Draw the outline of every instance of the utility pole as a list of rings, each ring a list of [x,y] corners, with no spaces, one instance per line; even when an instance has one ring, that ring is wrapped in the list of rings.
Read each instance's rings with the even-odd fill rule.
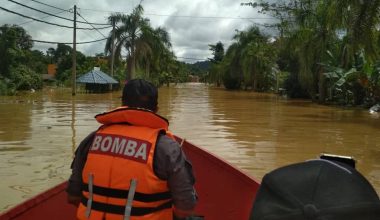
[[[113,17],[112,19],[112,28],[113,26],[112,33],[112,41],[111,62],[111,77],[113,77],[114,73],[114,64],[115,48],[115,42],[114,44],[115,38],[115,21]],[[110,88],[112,92],[112,84],[110,84]]]
[[[114,44],[115,38],[115,22],[113,18],[112,19],[112,28],[113,26],[112,33],[112,44],[111,59],[111,77],[113,77],[114,71],[114,63],[115,47],[115,42]]]
[[[75,96],[76,94],[76,21],[77,9],[75,4],[74,6],[74,18],[73,41],[72,61],[72,96]]]

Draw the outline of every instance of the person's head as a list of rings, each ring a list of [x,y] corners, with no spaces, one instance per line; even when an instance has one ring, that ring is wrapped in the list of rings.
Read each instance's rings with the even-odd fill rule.
[[[286,166],[275,170],[265,175],[256,197],[251,214],[250,220],[380,220],[380,201],[376,192],[369,182],[357,171],[353,168],[337,162],[333,162],[326,160],[312,160],[305,162]]]
[[[150,110],[154,112],[158,111],[158,91],[156,87],[151,83],[142,79],[132,79],[126,83],[123,90],[122,99],[122,105],[125,106],[138,108],[142,108]]]

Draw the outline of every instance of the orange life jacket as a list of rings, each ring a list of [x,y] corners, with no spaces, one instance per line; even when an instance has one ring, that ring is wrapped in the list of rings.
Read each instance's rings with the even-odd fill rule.
[[[117,220],[123,220],[126,210],[130,210],[130,220],[172,220],[172,210],[171,195],[167,186],[167,182],[160,179],[154,174],[153,167],[153,159],[157,138],[160,132],[168,132],[168,121],[155,113],[146,110],[126,107],[121,107],[111,111],[96,116],[96,120],[103,124],[96,133],[88,154],[87,160],[82,173],[82,177],[84,185],[82,201],[78,209],[77,214],[78,219],[83,219],[100,220],[104,219]],[[135,192],[133,199],[127,202],[134,190]]]

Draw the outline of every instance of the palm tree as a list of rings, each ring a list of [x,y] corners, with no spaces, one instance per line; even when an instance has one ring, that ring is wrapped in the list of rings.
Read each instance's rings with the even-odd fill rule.
[[[274,58],[273,48],[270,47],[267,36],[263,35],[257,27],[252,27],[245,31],[238,31],[234,38],[235,42],[228,48],[224,65],[227,61],[229,64],[229,72],[224,75],[231,80],[237,80],[244,83],[246,87],[252,86],[254,91],[258,91],[260,84],[262,88],[267,86],[264,80],[271,71],[274,61],[273,56]]]
[[[150,49],[149,45],[143,39],[146,32],[150,30],[149,20],[142,17],[143,9],[142,5],[138,5],[129,16],[121,13],[112,14],[108,19],[111,25],[114,21],[116,25],[115,32],[115,36],[116,40],[115,45],[115,59],[117,60],[121,58],[121,54],[124,48],[127,53],[127,60],[126,79],[128,80],[134,78],[135,74],[136,62],[136,55],[137,51]],[[107,40],[105,50],[105,54],[111,54],[112,48],[112,30]]]
[[[274,56],[274,51],[271,47],[268,41],[268,37],[262,34],[257,27],[252,27],[242,34],[237,35],[242,46],[241,51],[242,57],[241,64],[242,68],[243,76],[246,86],[253,86],[253,91],[258,91],[260,83],[262,88],[267,86],[263,79],[267,77],[267,75],[271,73],[274,62],[273,58]]]
[[[334,22],[328,20],[329,6],[331,1],[317,1],[299,0],[289,12],[293,22],[288,28],[287,42],[296,53],[298,57],[299,68],[298,77],[299,81],[303,88],[307,90],[310,96],[315,101],[319,93],[319,101],[324,103],[325,97],[325,85],[324,72],[323,67],[319,64],[326,60],[327,52],[333,45],[336,41],[336,29],[334,29]]]
[[[347,68],[352,65],[351,61],[354,56],[364,48],[367,58],[372,61],[378,58],[378,52],[375,46],[377,43],[377,34],[380,12],[380,0],[373,0],[369,1],[365,0],[352,0],[348,1],[330,1],[328,19],[333,25],[335,30],[343,30],[345,33],[345,37],[343,41],[341,52],[341,61],[342,67]]]
[[[117,26],[115,33],[116,42],[115,47],[115,60],[121,59],[121,53],[123,49],[127,51],[127,60],[126,79],[128,80],[135,77],[136,68],[143,71],[143,77],[150,79],[159,78],[160,73],[170,66],[168,63],[175,59],[171,49],[171,44],[169,34],[165,29],[160,27],[153,29],[150,25],[149,20],[142,17],[143,9],[141,5],[138,5],[130,15],[118,14],[114,14],[109,17],[109,23],[115,22]],[[112,46],[112,32],[111,32],[107,41],[105,49],[106,54],[111,54]],[[156,77],[151,75],[152,71],[156,73]]]
[[[168,71],[169,63],[174,59],[174,55],[171,50],[171,46],[170,37],[168,33],[164,28],[159,27],[155,29],[149,29],[143,37],[143,41],[149,45],[150,50],[141,50],[141,54],[138,54],[139,60],[145,67],[145,72],[148,78],[151,77],[151,72],[159,75],[162,71]],[[158,77],[157,76],[152,76],[153,77]]]

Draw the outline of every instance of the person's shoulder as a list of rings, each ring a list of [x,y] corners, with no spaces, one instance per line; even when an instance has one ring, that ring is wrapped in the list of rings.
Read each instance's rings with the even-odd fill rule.
[[[157,139],[157,144],[162,145],[172,145],[172,147],[176,147],[179,148],[180,146],[178,142],[170,137],[164,134],[160,134]]]
[[[160,135],[159,135],[157,140],[156,147],[158,151],[161,151],[171,153],[177,152],[181,151],[181,148],[178,142],[175,141],[175,140],[168,136],[163,134],[162,134]]]

